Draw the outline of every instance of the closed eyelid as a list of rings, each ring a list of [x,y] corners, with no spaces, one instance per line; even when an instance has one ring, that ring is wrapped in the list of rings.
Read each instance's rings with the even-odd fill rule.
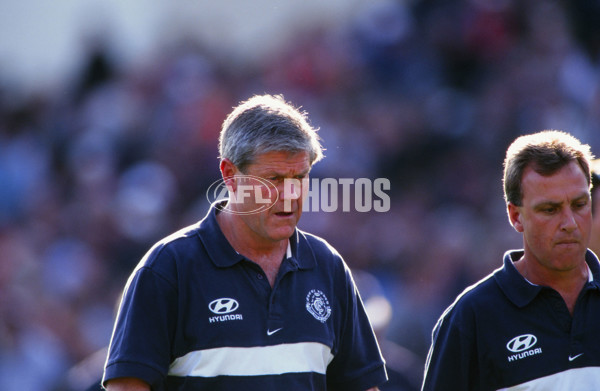
[[[287,174],[283,174],[271,173],[270,175],[266,175],[265,177],[279,180],[288,178],[301,179],[305,178],[310,174],[307,172],[303,173],[301,173],[294,175],[291,176]]]
[[[563,205],[560,203],[544,203],[537,205],[535,208],[535,210],[539,210],[556,209],[560,208]]]

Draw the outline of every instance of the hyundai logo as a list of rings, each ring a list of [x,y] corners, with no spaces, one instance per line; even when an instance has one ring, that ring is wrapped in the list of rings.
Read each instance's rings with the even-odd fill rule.
[[[239,307],[239,303],[235,300],[230,298],[221,298],[212,301],[209,305],[209,308],[213,313],[221,315],[230,313],[234,311]]]
[[[510,340],[506,346],[509,351],[516,353],[529,349],[537,343],[537,339],[534,335],[530,334],[525,334],[516,337]]]

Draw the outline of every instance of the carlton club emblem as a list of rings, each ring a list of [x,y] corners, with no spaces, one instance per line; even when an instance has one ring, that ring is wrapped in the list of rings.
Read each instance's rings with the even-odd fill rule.
[[[323,323],[330,317],[331,313],[331,308],[329,304],[328,300],[325,295],[322,291],[312,289],[308,294],[306,298],[306,308],[309,313],[318,320]]]

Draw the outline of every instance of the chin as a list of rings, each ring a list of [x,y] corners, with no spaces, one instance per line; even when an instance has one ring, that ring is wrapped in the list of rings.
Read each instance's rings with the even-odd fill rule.
[[[273,232],[272,232],[270,236],[276,241],[284,240],[288,239],[293,235],[295,228],[296,227],[292,227],[288,229],[279,229]]]

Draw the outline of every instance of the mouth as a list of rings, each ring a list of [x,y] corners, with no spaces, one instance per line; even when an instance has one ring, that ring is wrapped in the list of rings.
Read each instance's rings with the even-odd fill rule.
[[[294,213],[292,212],[276,212],[275,214],[276,216],[285,218],[286,217],[290,217],[294,215]]]
[[[575,240],[565,240],[557,242],[557,245],[563,246],[567,246],[578,245],[579,243],[579,241]]]

